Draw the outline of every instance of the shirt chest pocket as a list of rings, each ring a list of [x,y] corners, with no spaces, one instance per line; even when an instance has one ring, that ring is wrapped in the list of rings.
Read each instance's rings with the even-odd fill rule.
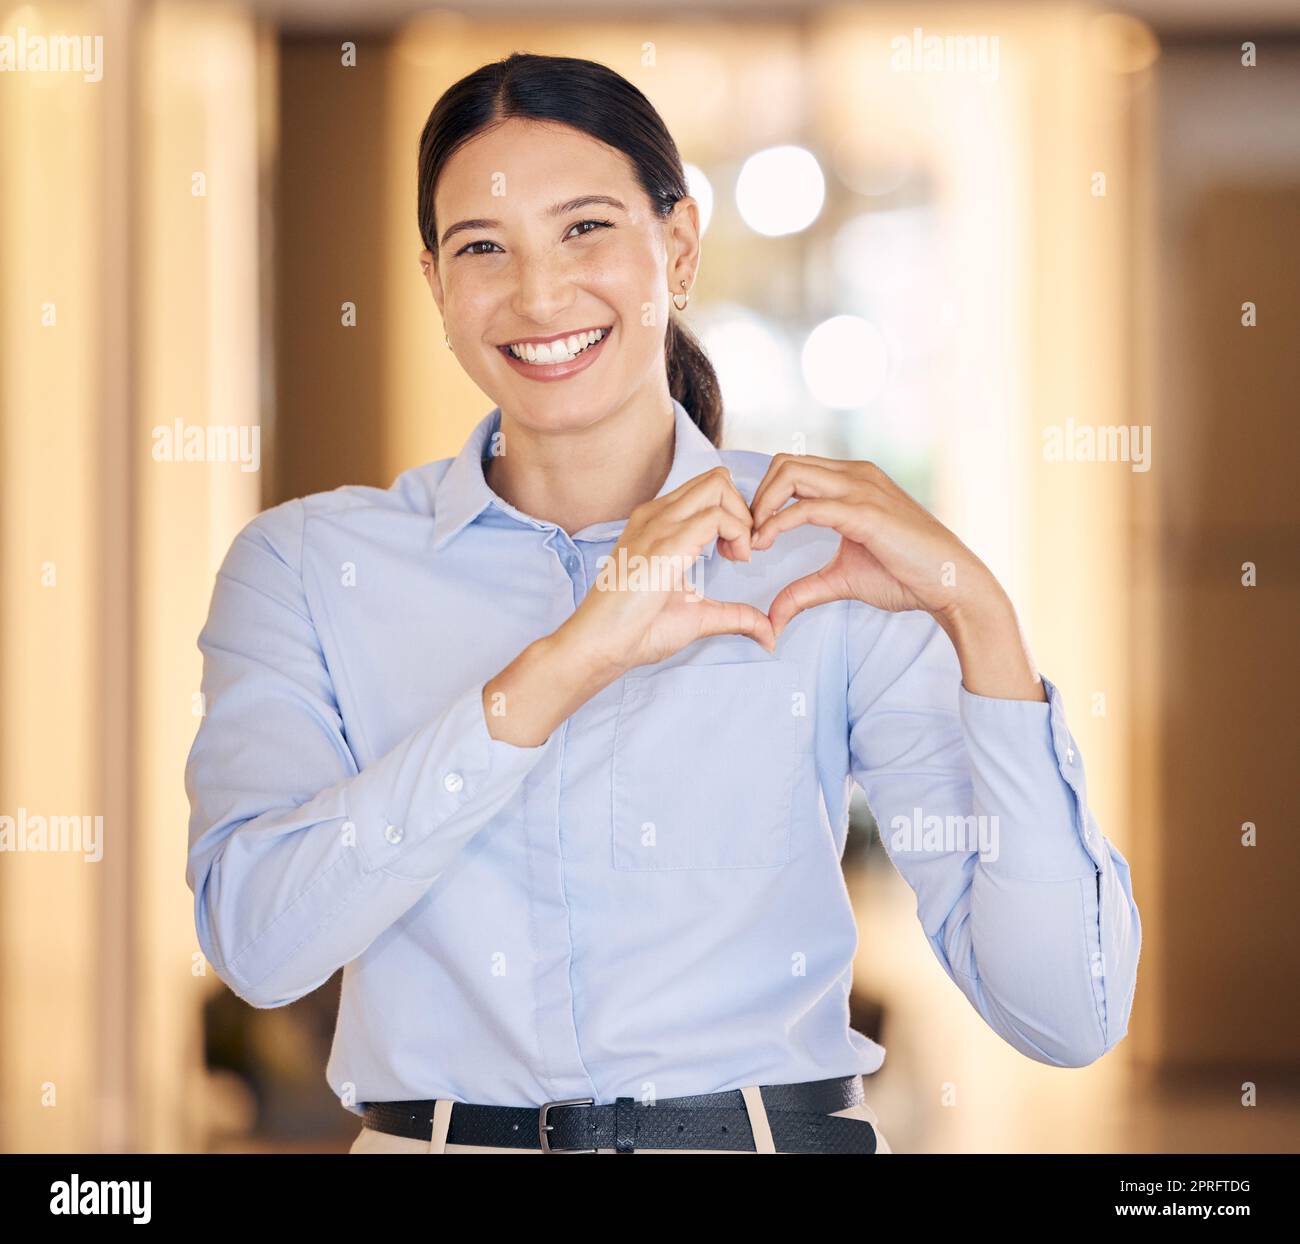
[[[615,732],[612,763],[612,849],[614,869],[632,871],[778,866],[788,861],[794,784],[799,758],[796,724],[797,665],[782,660],[679,667],[625,678]]]

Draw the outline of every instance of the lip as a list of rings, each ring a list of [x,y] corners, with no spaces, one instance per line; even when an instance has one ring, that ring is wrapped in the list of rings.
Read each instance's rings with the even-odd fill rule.
[[[613,326],[597,325],[593,328],[604,328],[604,334],[599,342],[583,351],[573,359],[555,364],[530,364],[516,359],[506,345],[496,347],[511,368],[520,374],[532,380],[546,382],[566,379],[591,366],[602,352],[615,330]],[[526,338],[531,342],[548,342],[569,337],[574,333],[560,333],[548,338]]]
[[[612,325],[596,324],[581,328],[557,333],[547,336],[516,339],[501,344],[498,348],[503,348],[507,346],[526,342],[536,344],[546,344],[583,333],[600,329],[606,332],[610,331]]]

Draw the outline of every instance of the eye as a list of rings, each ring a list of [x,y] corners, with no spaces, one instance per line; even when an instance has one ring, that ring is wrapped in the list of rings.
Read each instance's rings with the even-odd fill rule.
[[[590,219],[577,222],[573,225],[569,236],[573,236],[572,229],[582,229],[583,231],[575,236],[586,236],[597,229],[611,228],[615,226],[612,221],[595,219]],[[476,250],[477,247],[495,247],[499,252],[501,248],[495,243],[489,240],[480,240],[468,244],[455,253],[455,256],[488,254],[492,252]],[[584,226],[592,226],[592,229],[585,229]]]
[[[586,225],[591,225],[597,228],[609,228],[613,227],[613,221],[590,219],[582,221],[576,223],[573,228],[580,228]],[[586,236],[589,231],[584,231],[580,236]]]
[[[456,252],[456,256],[467,254],[483,254],[488,252],[475,251],[473,248],[481,246],[496,246],[496,243],[486,240],[480,240],[468,244]]]

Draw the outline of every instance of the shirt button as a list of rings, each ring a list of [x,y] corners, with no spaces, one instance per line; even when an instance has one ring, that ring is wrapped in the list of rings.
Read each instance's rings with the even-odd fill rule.
[[[571,573],[575,572],[577,568],[577,560],[572,556],[566,556],[563,563],[567,571]]]
[[[400,843],[404,835],[403,831],[400,827],[393,825],[388,825],[385,831],[385,836],[388,841],[393,844]]]
[[[448,773],[444,776],[443,783],[445,789],[450,792],[457,792],[461,790],[464,784],[462,775],[457,772],[453,771]]]
[[[1068,746],[1066,754],[1069,762],[1073,763],[1075,759],[1075,751],[1072,746]]]

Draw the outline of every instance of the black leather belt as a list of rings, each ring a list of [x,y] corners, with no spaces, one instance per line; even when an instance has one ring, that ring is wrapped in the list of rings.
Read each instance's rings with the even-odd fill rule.
[[[756,1152],[756,1144],[741,1090],[734,1090],[661,1100],[646,1106],[627,1096],[599,1106],[588,1098],[548,1102],[539,1107],[508,1107],[452,1102],[447,1143],[548,1151],[686,1149]],[[810,1082],[760,1087],[776,1151],[792,1153],[875,1153],[877,1133],[869,1121],[832,1115],[865,1100],[861,1075]],[[363,1105],[363,1123],[370,1129],[419,1140],[431,1140],[434,1101],[375,1102]]]

